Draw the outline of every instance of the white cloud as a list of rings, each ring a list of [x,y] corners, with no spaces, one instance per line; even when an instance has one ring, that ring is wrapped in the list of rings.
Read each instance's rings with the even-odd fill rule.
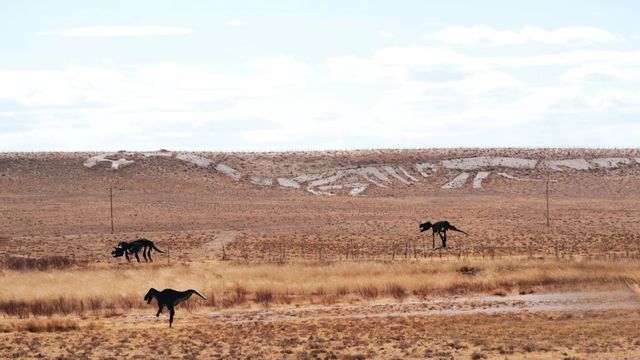
[[[280,86],[304,84],[312,70],[310,66],[291,57],[260,58],[249,65],[257,74],[241,76],[212,72],[193,66],[168,62],[133,70],[125,71],[116,68],[72,67],[62,70],[12,70],[0,69],[0,99],[9,99],[27,107],[52,106],[116,106],[130,110],[169,109],[188,109],[196,104],[200,104],[270,97],[278,95]]]
[[[625,72],[621,69],[619,67],[608,64],[587,64],[569,70],[562,75],[561,79],[565,81],[600,81],[621,79],[625,76]]]
[[[194,31],[188,28],[182,27],[156,26],[94,26],[92,27],[86,27],[68,28],[42,32],[38,33],[40,35],[47,35],[67,37],[127,37],[150,36],[177,35],[189,35]]]
[[[394,36],[394,35],[388,32],[381,30],[380,29],[377,33],[380,38],[393,38]]]
[[[275,57],[258,59],[250,63],[249,65],[260,73],[260,78],[270,83],[276,84],[299,85],[304,84],[312,73],[312,67],[309,65],[290,56],[281,56]]]
[[[241,20],[233,19],[235,20],[230,20],[225,23],[226,26],[233,27],[242,27],[247,25],[247,23],[245,21]]]
[[[448,26],[434,33],[425,35],[425,40],[439,42],[448,45],[490,45],[494,46],[507,45],[520,45],[530,43],[538,43],[552,45],[578,43],[582,44],[589,43],[595,43],[612,42],[618,40],[618,37],[607,31],[594,27],[564,27],[554,30],[548,30],[540,27],[526,26],[518,31],[506,30],[497,30],[491,27],[478,25],[472,26]]]

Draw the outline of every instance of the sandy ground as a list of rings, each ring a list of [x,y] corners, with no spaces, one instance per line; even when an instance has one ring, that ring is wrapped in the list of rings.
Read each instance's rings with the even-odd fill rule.
[[[295,308],[254,309],[209,312],[204,309],[191,312],[178,308],[173,328],[168,328],[166,313],[155,319],[155,308],[106,318],[72,318],[81,328],[62,332],[14,332],[0,333],[0,355],[4,357],[48,357],[139,358],[153,357],[172,358],[339,358],[343,359],[366,358],[429,358],[452,359],[465,358],[590,359],[633,358],[640,356],[640,304],[633,294],[621,292],[581,293],[556,293],[507,297],[483,296],[464,298],[435,298],[427,301],[402,303],[381,301],[375,304],[333,307],[322,306]],[[8,325],[13,321],[5,319],[0,324]]]
[[[154,261],[190,263],[221,260],[223,244],[229,262],[248,267],[258,263],[324,263],[369,261],[401,264],[444,259],[554,259],[570,262],[588,259],[636,261],[640,256],[640,171],[638,150],[523,149],[449,150],[265,153],[200,153],[185,157],[194,161],[179,161],[169,156],[132,155],[114,171],[113,162],[101,162],[90,168],[82,164],[96,154],[51,153],[43,154],[0,154],[0,257],[39,257],[62,255],[115,269],[128,267],[122,258],[111,259],[110,250],[119,241],[144,236],[172,257],[154,253]],[[280,305],[270,309],[253,308],[218,311],[204,307],[191,311],[179,308],[175,328],[167,329],[166,314],[158,321],[153,310],[69,318],[80,328],[66,331],[32,332],[11,327],[26,320],[2,316],[5,332],[0,332],[0,357],[157,358],[515,358],[579,359],[640,358],[640,311],[630,292],[615,289],[605,293],[573,289],[571,294],[538,293],[521,295],[435,298],[400,302],[389,299],[335,306]],[[338,196],[315,196],[306,189],[276,186],[279,178],[318,181],[312,174],[336,175],[335,169],[364,169],[371,165],[395,180],[383,187],[371,183],[358,197],[346,196],[354,187],[335,188]],[[451,234],[447,251],[432,251],[430,234],[418,233],[418,222],[447,219],[471,235]],[[468,180],[458,188],[441,189],[464,170],[440,166],[445,159],[484,157],[490,169],[478,168],[476,163],[456,162],[470,171]],[[538,159],[533,170],[521,160],[522,169],[504,168],[495,158]],[[111,186],[114,194],[114,233],[110,228],[108,190]],[[545,180],[550,184],[550,226],[546,227]],[[341,185],[355,184],[363,179],[351,176],[361,170],[343,175]],[[319,181],[313,189],[331,192],[336,184]],[[482,171],[491,173],[475,187],[471,180]],[[437,170],[428,166],[416,169],[415,164],[438,164]],[[237,181],[224,172],[242,175]],[[566,159],[590,159],[587,163]]]

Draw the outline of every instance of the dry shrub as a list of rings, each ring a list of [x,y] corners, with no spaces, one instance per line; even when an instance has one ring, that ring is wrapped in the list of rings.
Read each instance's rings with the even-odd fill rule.
[[[27,271],[32,270],[43,271],[51,269],[67,269],[75,266],[78,267],[86,267],[88,263],[87,261],[78,261],[72,258],[61,256],[51,256],[40,258],[30,258],[10,256],[6,258],[2,261],[2,267],[10,270],[21,271]]]
[[[270,289],[262,288],[258,290],[257,290],[255,294],[255,300],[256,302],[261,304],[266,308],[268,309],[270,304],[273,300],[274,296],[273,292]]]
[[[79,325],[76,321],[68,319],[30,319],[23,322],[15,323],[11,326],[18,331],[41,332],[59,332],[77,330],[81,327]]]
[[[462,275],[473,276],[479,273],[481,270],[480,268],[471,266],[462,266],[456,271]]]
[[[376,286],[372,285],[366,285],[358,288],[358,293],[361,297],[365,299],[370,300],[377,298],[379,294],[378,288]]]
[[[392,284],[387,285],[387,292],[394,298],[400,301],[401,301],[407,296],[407,292],[406,290],[403,286],[396,283],[392,283]]]
[[[142,301],[128,297],[119,297],[106,300],[99,297],[93,297],[83,300],[61,297],[53,299],[39,299],[27,301],[17,300],[0,300],[0,312],[10,316],[16,316],[20,318],[27,318],[31,315],[36,316],[45,316],[77,314],[82,315],[85,311],[89,311],[95,316],[100,316],[105,309],[112,314],[116,314],[120,311],[126,312],[134,308],[141,308],[145,305]]]
[[[349,289],[345,286],[341,286],[336,289],[336,295],[341,297],[344,296],[348,295],[349,291]]]
[[[232,288],[232,293],[230,298],[224,298],[221,302],[221,306],[225,307],[230,307],[242,305],[246,304],[248,291],[246,288],[238,284],[237,284]]]
[[[278,296],[278,301],[282,304],[286,304],[288,305],[292,303],[293,299],[293,295],[288,290]]]
[[[311,292],[311,295],[318,296],[322,296],[326,295],[326,291],[324,287],[322,286],[320,286],[316,288]]]

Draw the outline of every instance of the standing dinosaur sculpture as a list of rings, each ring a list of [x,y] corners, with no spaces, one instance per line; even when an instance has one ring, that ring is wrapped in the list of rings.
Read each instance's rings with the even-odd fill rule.
[[[419,224],[420,231],[423,232],[432,229],[432,245],[435,250],[435,236],[437,232],[441,240],[441,247],[446,249],[446,240],[447,242],[446,232],[450,230],[460,232],[468,235],[466,232],[456,228],[453,224],[452,226],[448,221],[439,221],[433,224],[429,221]]]
[[[151,256],[152,248],[161,253],[164,252],[158,249],[152,241],[144,238],[140,238],[132,242],[121,241],[118,245],[112,252],[112,257],[119,257],[124,255],[129,262],[131,261],[129,255],[133,254],[136,258],[139,263],[140,259],[138,255],[139,251],[142,250],[145,261],[149,262],[149,261],[153,262]]]

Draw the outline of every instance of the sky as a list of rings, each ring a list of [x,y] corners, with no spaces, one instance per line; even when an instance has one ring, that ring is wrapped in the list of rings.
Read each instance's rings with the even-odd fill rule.
[[[460,147],[639,147],[640,141],[640,2],[634,1],[402,1],[347,0],[339,1],[118,1],[0,0],[0,151],[60,151],[171,150],[256,151]]]

